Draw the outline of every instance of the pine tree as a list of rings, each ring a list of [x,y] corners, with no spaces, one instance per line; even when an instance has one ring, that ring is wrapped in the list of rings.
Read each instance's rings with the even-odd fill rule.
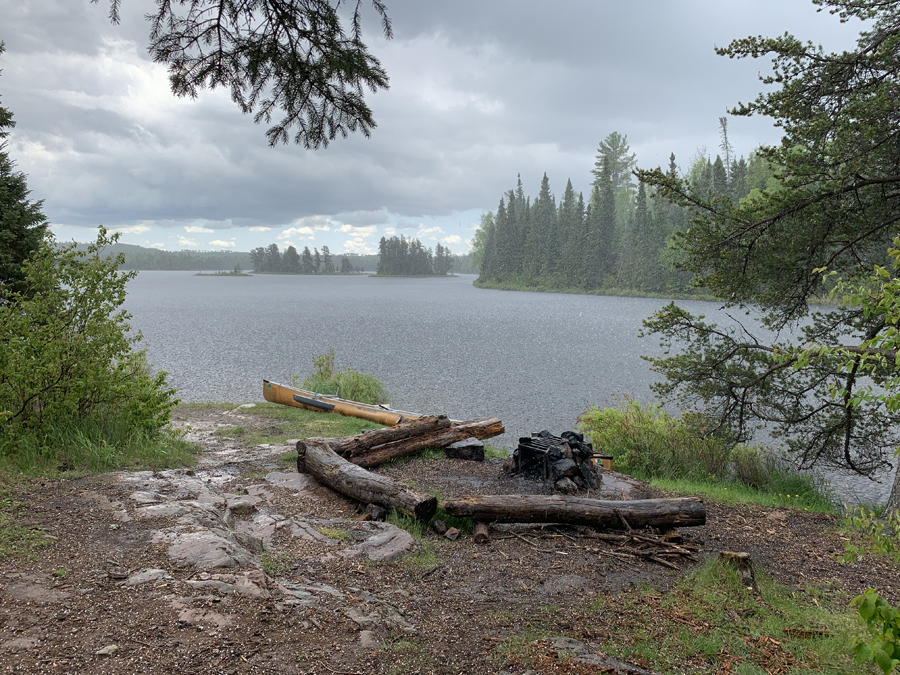
[[[268,246],[266,250],[265,267],[265,272],[276,273],[280,273],[282,270],[282,258],[277,244],[273,243]]]
[[[301,273],[306,275],[314,273],[314,265],[312,255],[307,245],[305,246],[301,256]]]
[[[15,165],[7,151],[9,131],[15,124],[11,111],[0,105],[0,296],[10,292],[23,292],[27,290],[21,263],[29,259],[46,241],[48,236],[48,222],[42,211],[42,201],[28,201],[29,192],[24,174],[15,170]],[[0,42],[0,55],[5,47]]]
[[[313,274],[319,274],[321,269],[322,263],[322,259],[318,248],[314,248],[313,257]]]
[[[322,249],[322,263],[323,273],[328,274],[334,273],[334,265],[331,253],[330,252],[329,248],[326,244]]]
[[[283,272],[287,274],[300,274],[302,270],[300,262],[300,258],[295,247],[291,245],[285,251],[282,258],[282,264]]]

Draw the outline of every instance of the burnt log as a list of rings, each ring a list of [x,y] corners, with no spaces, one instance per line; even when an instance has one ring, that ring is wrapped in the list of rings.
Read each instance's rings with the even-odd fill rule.
[[[436,512],[437,501],[434,496],[414,491],[388,477],[372,473],[342,458],[332,450],[326,442],[312,443],[302,441],[297,444],[298,456],[297,463],[298,471],[309,473],[321,483],[347,496],[366,504],[373,504],[386,508],[392,508],[422,521],[428,522]]]
[[[443,448],[458,441],[473,437],[480,439],[488,438],[502,434],[505,430],[502,422],[498,419],[492,417],[453,425],[447,428],[414,436],[375,447],[363,453],[351,457],[350,461],[364,468],[373,468],[392,459],[412,455],[422,451],[427,448]]]
[[[486,522],[527,523],[562,523],[618,530],[624,529],[623,518],[635,529],[650,527],[665,528],[705,525],[706,519],[705,504],[697,498],[652,499],[623,501],[600,500],[559,495],[494,495],[490,496],[469,496],[443,502],[440,506],[452,516],[469,517]]]
[[[488,526],[484,523],[479,522],[475,524],[473,539],[478,544],[485,544],[490,542],[490,538]]]

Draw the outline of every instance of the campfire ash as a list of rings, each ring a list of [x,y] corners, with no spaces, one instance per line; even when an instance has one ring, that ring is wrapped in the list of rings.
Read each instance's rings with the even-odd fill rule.
[[[563,493],[571,493],[587,489],[599,489],[602,481],[600,469],[593,459],[598,458],[609,459],[605,456],[599,456],[595,454],[591,443],[585,441],[583,435],[572,431],[563,432],[560,437],[554,436],[548,431],[544,430],[529,437],[521,437],[512,457],[510,473],[523,475],[530,479],[547,481],[554,486],[555,491]]]

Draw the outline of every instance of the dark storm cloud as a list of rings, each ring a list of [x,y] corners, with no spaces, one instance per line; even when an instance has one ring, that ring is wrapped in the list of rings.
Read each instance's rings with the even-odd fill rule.
[[[597,144],[612,130],[626,134],[642,166],[664,164],[672,151],[684,166],[697,147],[705,144],[714,155],[718,144],[717,120],[732,104],[755,97],[761,87],[756,75],[769,69],[766,62],[737,62],[715,56],[713,47],[750,34],[778,34],[787,30],[837,49],[848,45],[860,28],[819,13],[806,0],[782,1],[647,3],[577,2],[544,3],[459,1],[445,7],[413,0],[389,2],[396,38],[386,43],[368,9],[364,28],[371,47],[391,76],[391,89],[369,97],[378,125],[370,139],[356,135],[315,153],[292,146],[267,148],[263,129],[236,109],[225,92],[202,92],[197,102],[171,97],[164,68],[150,63],[145,51],[148,26],[141,17],[155,5],[147,0],[124,0],[122,25],[112,27],[106,18],[107,0],[0,1],[1,39],[7,42],[0,93],[19,121],[10,148],[52,221],[72,225],[152,225],[172,229],[205,220],[207,229],[288,228],[303,218],[322,215],[358,228],[386,225],[388,212],[403,219],[394,229],[419,228],[418,219],[496,206],[502,191],[512,188],[520,172],[527,191],[534,194],[545,171],[558,192],[570,177],[577,190],[587,190]],[[739,154],[778,137],[764,120],[732,120],[731,139]],[[453,235],[472,236],[464,222]]]

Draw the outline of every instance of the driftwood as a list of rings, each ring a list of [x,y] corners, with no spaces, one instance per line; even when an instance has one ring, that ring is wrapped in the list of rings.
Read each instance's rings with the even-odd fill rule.
[[[621,501],[611,501],[556,495],[495,495],[491,496],[469,496],[444,502],[440,505],[449,515],[474,518],[486,522],[529,523],[563,523],[609,529],[641,529],[647,527],[665,528],[704,525],[706,521],[705,506],[701,500],[693,498],[654,499]]]
[[[298,471],[309,473],[321,483],[343,494],[366,504],[373,504],[387,508],[394,508],[401,512],[426,522],[432,518],[437,509],[437,501],[434,496],[414,491],[385,476],[374,474],[342,458],[329,448],[326,442],[312,444],[301,442],[297,443],[298,456],[297,463]]]
[[[327,446],[336,453],[363,468],[372,468],[393,459],[418,453],[427,448],[442,448],[455,442],[472,437],[481,439],[488,438],[504,433],[505,429],[501,421],[493,417],[451,425],[445,416],[440,416],[403,424],[389,429],[374,431],[358,436],[331,439],[311,438],[298,442],[298,449]]]

